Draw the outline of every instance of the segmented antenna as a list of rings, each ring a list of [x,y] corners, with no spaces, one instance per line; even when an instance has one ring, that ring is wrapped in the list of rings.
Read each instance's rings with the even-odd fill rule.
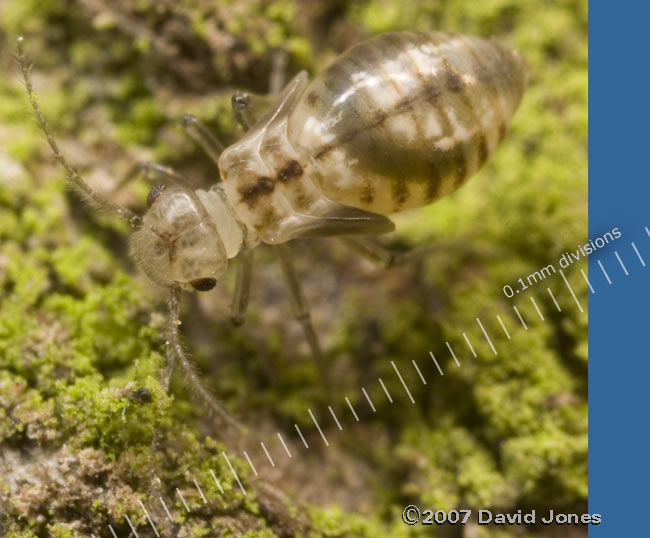
[[[245,432],[244,427],[225,410],[216,400],[200,380],[195,367],[187,357],[180,340],[179,332],[180,300],[181,290],[178,285],[172,285],[169,303],[169,317],[166,329],[168,359],[171,363],[167,364],[163,382],[164,388],[167,392],[171,370],[177,369],[182,372],[193,397],[213,416],[217,416],[241,433]]]
[[[78,172],[68,161],[61,151],[55,139],[51,128],[40,108],[38,101],[38,96],[33,86],[30,72],[32,67],[27,63],[24,51],[24,39],[21,35],[17,42],[17,59],[23,76],[30,102],[39,125],[44,134],[57,162],[65,169],[68,180],[74,189],[87,201],[98,209],[115,215],[127,221],[133,226],[139,225],[142,218],[130,210],[109,200],[88,185]]]

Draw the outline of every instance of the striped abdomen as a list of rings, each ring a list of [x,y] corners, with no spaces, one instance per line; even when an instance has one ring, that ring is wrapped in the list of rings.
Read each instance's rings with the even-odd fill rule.
[[[311,178],[326,197],[340,203],[383,214],[425,205],[453,191],[481,167],[500,142],[519,103],[525,86],[525,70],[519,54],[494,41],[440,32],[401,32],[380,35],[352,47],[308,86],[289,115],[287,129],[287,138]]]

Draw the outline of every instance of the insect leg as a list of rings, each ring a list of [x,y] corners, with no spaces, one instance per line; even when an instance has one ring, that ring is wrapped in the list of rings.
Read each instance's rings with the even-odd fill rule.
[[[18,40],[17,53],[17,58],[24,80],[29,98],[38,123],[45,136],[50,147],[54,154],[56,160],[66,171],[68,180],[73,188],[79,192],[83,198],[99,209],[115,215],[127,221],[133,226],[140,225],[141,218],[129,209],[113,202],[95,190],[82,178],[78,172],[68,161],[61,151],[55,138],[50,126],[40,108],[38,101],[38,96],[33,86],[30,73],[31,67],[27,63],[23,46],[23,40],[21,36]]]
[[[246,92],[237,91],[232,97],[231,102],[232,109],[236,120],[245,132],[251,128],[277,100],[277,94],[262,95]]]
[[[215,164],[218,164],[218,157],[225,148],[224,144],[213,134],[207,126],[194,116],[187,114],[182,117],[182,124],[187,134],[199,145]]]
[[[230,415],[203,385],[196,371],[196,367],[187,357],[180,340],[179,327],[181,323],[179,318],[180,314],[181,287],[173,284],[168,305],[169,316],[166,328],[166,365],[162,380],[163,388],[168,391],[171,373],[174,368],[179,369],[185,377],[185,381],[191,390],[192,394],[205,409],[213,416],[217,416],[241,432],[244,430],[243,426]]]
[[[293,252],[288,244],[284,243],[277,245],[277,250],[280,260],[292,310],[295,318],[300,322],[311,351],[312,355],[316,361],[320,376],[323,380],[328,397],[331,388],[331,384],[328,365],[327,365],[311,320],[310,312],[299,281],[296,274],[293,259]]]
[[[243,249],[240,253],[237,259],[237,271],[235,289],[230,315],[230,320],[234,326],[239,326],[244,323],[246,311],[248,306],[249,297],[253,264],[253,254],[251,249]]]
[[[246,92],[237,92],[232,96],[231,103],[234,116],[237,122],[246,133],[255,123],[256,119],[252,111],[253,107],[251,103],[258,97]],[[260,99],[264,99],[262,96]]]
[[[463,251],[469,255],[475,255],[478,253],[472,247],[460,242],[440,241],[401,252],[397,252],[366,237],[341,237],[342,241],[360,255],[372,262],[386,269],[408,264],[435,252],[448,250]]]
[[[180,184],[187,185],[186,179],[169,167],[157,163],[149,162],[139,162],[132,166],[119,184],[115,187],[114,192],[117,192],[129,183],[141,177],[150,182],[157,184],[175,183]]]
[[[264,117],[270,121],[272,115],[277,115],[283,110],[293,105],[308,83],[308,79],[306,71],[301,71],[285,86],[279,94],[260,95],[246,92],[238,92],[233,95],[231,101],[233,112],[237,122],[241,125],[244,131],[248,131],[253,126]]]
[[[236,120],[246,133],[257,121],[274,103],[285,84],[285,74],[288,55],[286,51],[282,49],[277,49],[272,56],[272,63],[269,81],[269,95],[260,95],[244,92],[238,92],[233,95],[231,102],[233,113]]]
[[[349,247],[363,257],[376,264],[386,269],[394,267],[400,258],[400,255],[381,245],[364,237],[345,237],[340,239]]]
[[[238,124],[242,127],[245,132],[249,130],[274,102],[284,86],[285,82],[286,67],[288,59],[288,54],[286,50],[282,49],[278,49],[272,54],[271,63],[271,68],[269,80],[269,95],[259,95],[246,92],[238,92],[233,95],[231,102],[233,113]]]

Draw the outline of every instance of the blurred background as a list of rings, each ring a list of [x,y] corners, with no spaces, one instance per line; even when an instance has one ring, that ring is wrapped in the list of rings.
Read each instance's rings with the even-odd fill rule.
[[[506,511],[587,512],[587,289],[581,260],[564,271],[585,312],[580,310],[558,274],[509,299],[502,288],[556,261],[587,241],[587,1],[343,0],[182,0],[0,0],[0,514],[1,536],[110,536],[109,523],[120,537],[129,535],[128,515],[141,536],[155,536],[138,502],[144,503],[164,536],[439,536],[443,537],[586,536],[585,527],[406,526],[400,518],[403,507]],[[425,244],[437,246],[430,255],[403,267],[383,271],[332,238],[294,242],[299,274],[336,384],[331,401],[326,401],[299,325],[292,319],[276,258],[270,248],[258,248],[249,316],[245,325],[234,330],[227,321],[234,270],[209,295],[186,294],[182,331],[205,384],[250,430],[243,436],[214,425],[175,376],[170,397],[160,389],[163,345],[158,334],[164,320],[166,291],[149,283],[127,258],[127,226],[92,211],[69,191],[34,120],[13,55],[17,36],[24,35],[36,89],[64,152],[96,189],[111,193],[132,164],[148,159],[172,166],[199,186],[216,180],[216,168],[184,134],[179,122],[184,112],[198,116],[227,144],[243,135],[230,112],[230,97],[237,88],[265,94],[275,52],[287,51],[287,77],[305,68],[313,77],[350,45],[373,34],[399,29],[438,29],[498,39],[520,52],[529,66],[529,86],[504,142],[482,171],[457,193],[433,205],[396,216],[397,232],[381,239],[397,251]],[[141,180],[111,194],[114,200],[142,211],[150,185]],[[243,496],[221,454],[227,450],[248,494]],[[326,447],[307,410],[312,408],[330,444]],[[481,318],[499,355],[494,355],[475,318]],[[390,361],[399,368],[415,402],[406,395]],[[175,521],[170,522],[156,497],[165,498]],[[279,431],[293,453],[290,459],[276,437]],[[310,448],[306,450],[293,424],[299,425]],[[205,503],[194,485],[195,478],[209,501]],[[190,512],[182,504],[174,489],[180,488]],[[209,471],[213,471],[226,491],[218,489]],[[377,378],[382,378],[393,401],[388,399]],[[458,368],[445,343],[457,351]],[[363,386],[374,403],[372,410],[361,390]],[[423,384],[411,361],[415,361],[427,383]],[[259,477],[243,457],[247,450]],[[268,447],[273,467],[259,446]],[[160,443],[152,452],[154,429]],[[429,356],[437,357],[443,377]]]

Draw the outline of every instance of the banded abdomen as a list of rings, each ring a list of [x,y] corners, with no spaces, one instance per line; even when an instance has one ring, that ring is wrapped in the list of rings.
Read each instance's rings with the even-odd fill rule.
[[[525,68],[519,55],[495,41],[439,32],[400,32],[380,35],[354,46],[311,82],[289,115],[287,137],[313,181],[327,198],[343,204],[382,214],[425,205],[455,190],[480,168],[501,140],[520,100],[525,86]]]

